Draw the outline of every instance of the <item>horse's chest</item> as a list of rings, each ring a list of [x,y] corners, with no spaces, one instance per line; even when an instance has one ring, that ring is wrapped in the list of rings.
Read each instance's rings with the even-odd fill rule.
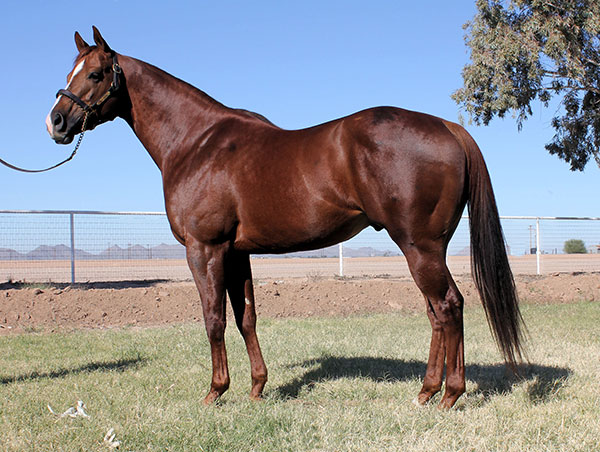
[[[185,190],[174,190],[170,193],[165,190],[165,198],[166,208],[171,228],[174,234],[186,240],[190,236],[204,243],[215,243],[223,241],[231,234],[236,222],[233,214],[233,210],[223,195],[218,193],[206,193],[203,197],[193,190],[189,191]]]

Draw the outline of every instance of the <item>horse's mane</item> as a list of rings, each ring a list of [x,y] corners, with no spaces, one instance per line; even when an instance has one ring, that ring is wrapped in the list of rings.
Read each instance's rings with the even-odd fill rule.
[[[264,116],[258,113],[244,109],[238,108],[234,110],[236,111],[259,120],[270,125],[276,125]],[[75,57],[74,62],[86,56],[98,47],[93,45],[85,48],[78,54]],[[192,85],[187,82],[183,82],[196,90],[201,91],[196,87]],[[173,76],[160,69],[159,70],[172,77],[177,78]],[[208,97],[204,92],[201,93]],[[151,66],[153,66],[149,64],[145,63]],[[213,101],[215,100],[211,98]]]
[[[75,56],[74,61],[75,62],[79,59],[86,56],[94,50],[98,46],[89,46],[85,48],[79,53]]]
[[[260,120],[270,125],[276,125],[264,116],[258,113],[251,111],[239,108],[236,111]]]

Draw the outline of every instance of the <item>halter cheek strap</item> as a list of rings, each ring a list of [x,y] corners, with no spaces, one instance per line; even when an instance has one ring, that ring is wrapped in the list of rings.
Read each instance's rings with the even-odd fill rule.
[[[61,89],[57,92],[56,97],[62,96],[66,96],[87,113],[97,112],[104,102],[110,98],[120,87],[120,75],[123,71],[118,63],[116,52],[112,56],[113,62],[112,69],[113,75],[113,79],[110,87],[106,93],[99,99],[94,104],[90,105],[85,102],[78,96],[66,89]]]

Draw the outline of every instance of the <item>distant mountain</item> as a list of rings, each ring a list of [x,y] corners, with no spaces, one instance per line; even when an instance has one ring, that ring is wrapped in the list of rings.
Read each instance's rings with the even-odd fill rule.
[[[61,245],[52,246],[42,245],[29,252],[24,255],[23,259],[30,260],[71,260],[71,248],[61,244]],[[75,260],[84,260],[93,258],[93,254],[87,252],[79,249],[75,249]]]
[[[275,254],[257,255],[258,257],[279,258],[290,258],[294,257],[309,258],[330,258],[339,256],[339,245],[334,245],[332,246],[315,250],[288,253],[284,254]],[[380,250],[370,247],[361,247],[356,249],[343,246],[343,257],[366,257],[389,256],[396,256],[401,255],[399,250],[395,251],[384,250]]]
[[[453,252],[449,252],[448,254],[454,256],[470,256],[471,254],[471,248],[469,244],[461,249]],[[511,254],[511,249],[509,245],[505,243],[505,248],[508,255],[510,256]]]
[[[152,258],[161,259],[185,259],[186,257],[185,247],[183,245],[177,244],[168,245],[163,243],[159,245],[152,248]]]
[[[0,248],[0,260],[19,260],[24,258],[23,255],[14,250],[5,248]]]
[[[124,249],[120,247],[117,245],[113,245],[98,254],[98,258],[101,259],[122,259]]]
[[[122,248],[117,245],[111,246],[97,255],[94,255],[93,259],[119,260],[124,259],[136,260],[151,259],[185,259],[185,249],[181,244],[168,245],[163,243],[154,247],[144,247],[140,245],[134,245],[126,248]]]
[[[169,245],[165,244],[161,244],[150,248],[139,245],[133,245],[125,248],[115,245],[109,247],[98,254],[94,254],[77,248],[75,248],[75,260],[124,260],[167,259],[185,259],[185,248],[179,244]],[[0,260],[71,260],[71,248],[63,244],[53,246],[41,245],[28,253],[20,253],[12,249],[4,248],[0,248]]]
[[[470,256],[471,253],[470,246],[467,246],[457,251],[448,254],[455,256]]]
[[[384,250],[380,250],[370,247],[361,247],[357,249],[349,248],[344,247],[343,252],[344,257],[366,257],[397,256],[401,255],[400,250],[398,249],[394,251]]]
[[[135,260],[157,258],[153,252],[153,248],[147,248],[140,245],[134,245],[126,248],[122,248],[117,245],[115,245],[108,248],[97,255],[92,256],[95,259],[118,260],[124,259]]]
[[[97,254],[75,248],[75,260],[136,260],[159,259],[185,259],[185,248],[179,244],[162,244],[152,247],[146,247],[139,245],[133,245],[125,248],[115,245],[109,247]],[[8,248],[0,248],[0,260],[71,260],[71,248],[63,244],[53,246],[41,245],[29,252],[24,254]],[[273,254],[261,255],[256,257],[273,257],[277,258],[296,257],[309,258],[338,257],[339,248],[337,244],[323,249],[283,254]],[[392,251],[380,250],[370,247],[361,247],[357,249],[344,247],[343,252],[344,257],[360,257],[393,256],[401,255],[399,251]]]

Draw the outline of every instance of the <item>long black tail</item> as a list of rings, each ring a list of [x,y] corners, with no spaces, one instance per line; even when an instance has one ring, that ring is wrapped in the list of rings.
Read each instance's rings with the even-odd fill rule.
[[[478,146],[469,134],[458,125],[453,132],[461,136],[467,155],[469,194],[468,203],[471,243],[471,264],[473,278],[483,304],[491,331],[507,363],[515,370],[517,362],[522,361],[524,354],[524,338],[525,326],[519,307],[519,303],[514,280],[508,260],[500,219],[488,171]]]

